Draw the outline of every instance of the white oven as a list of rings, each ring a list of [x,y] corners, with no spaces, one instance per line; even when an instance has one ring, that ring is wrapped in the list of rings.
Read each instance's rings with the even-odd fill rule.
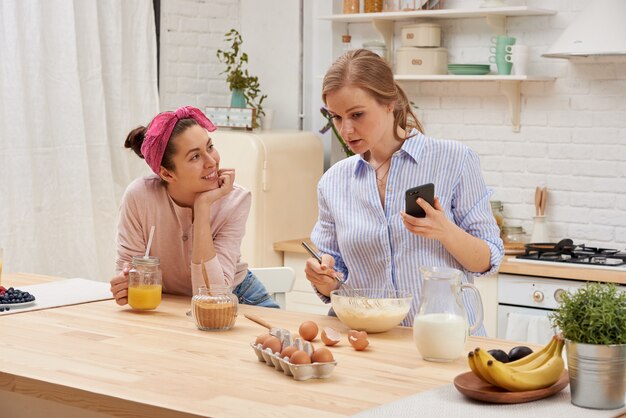
[[[560,295],[566,291],[573,291],[584,286],[585,282],[581,281],[506,274],[498,274],[498,304],[497,337],[500,338],[531,343],[546,344],[554,333],[547,315],[558,306]]]

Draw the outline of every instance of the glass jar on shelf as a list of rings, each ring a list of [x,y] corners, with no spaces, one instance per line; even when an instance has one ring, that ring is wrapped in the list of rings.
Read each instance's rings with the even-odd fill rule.
[[[367,13],[371,13],[382,12],[383,8],[383,5],[384,1],[382,0],[364,0],[364,12]]]
[[[501,201],[490,201],[492,213],[502,234],[504,223],[504,219],[503,206]]]
[[[381,41],[374,40],[372,41],[364,42],[363,44],[363,48],[375,53],[385,60],[387,60],[387,49],[385,43]]]
[[[360,0],[343,0],[343,13],[346,14],[350,14],[359,13],[360,11]]]
[[[342,35],[342,52],[344,53],[353,49],[351,41],[351,35],[345,34],[347,35]]]
[[[502,237],[505,244],[524,244],[528,242],[528,238],[525,233],[522,226],[512,226],[504,225],[502,232]]]

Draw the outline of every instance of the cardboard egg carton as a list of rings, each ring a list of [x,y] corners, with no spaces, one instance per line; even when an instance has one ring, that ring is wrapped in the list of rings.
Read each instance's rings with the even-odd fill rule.
[[[270,348],[263,349],[261,344],[250,343],[260,362],[265,362],[267,366],[274,367],[278,371],[282,371],[286,376],[291,376],[296,380],[307,380],[313,378],[323,379],[330,377],[337,363],[336,361],[323,363],[301,364],[294,364],[290,362],[288,357],[281,358],[279,353],[273,353]],[[299,350],[304,350],[310,357],[313,352],[313,347],[311,343],[300,338],[294,338],[288,330],[280,330],[275,336],[281,340],[281,350],[290,346],[294,346]]]

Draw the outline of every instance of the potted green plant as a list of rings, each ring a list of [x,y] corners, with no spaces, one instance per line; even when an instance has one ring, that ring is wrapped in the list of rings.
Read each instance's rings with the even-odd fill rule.
[[[246,107],[246,104],[257,110],[256,111],[254,127],[257,127],[260,116],[265,115],[262,105],[263,101],[267,98],[267,95],[261,94],[259,81],[257,76],[250,75],[246,67],[248,63],[248,55],[241,48],[243,41],[239,32],[235,29],[232,29],[226,33],[224,38],[226,42],[230,44],[230,48],[227,50],[218,49],[216,54],[219,61],[226,64],[226,69],[220,74],[227,74],[227,82],[232,93],[231,100],[231,107]]]
[[[334,125],[332,116],[328,110],[324,107],[320,108],[321,113],[327,121],[324,127],[318,131],[323,134],[331,128],[336,138],[340,144],[343,150],[347,157],[354,155],[354,154],[348,147],[342,137],[340,133],[339,133]]]
[[[566,340],[566,346],[572,401],[574,405],[596,409],[616,409],[624,406],[626,391],[626,292],[620,292],[615,284],[588,283],[575,292],[564,292],[558,308],[549,315],[552,325],[560,331]]]

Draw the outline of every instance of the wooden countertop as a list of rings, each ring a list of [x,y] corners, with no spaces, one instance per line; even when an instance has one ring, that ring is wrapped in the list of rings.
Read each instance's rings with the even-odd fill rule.
[[[575,280],[611,282],[621,284],[626,284],[626,269],[622,272],[618,271],[595,269],[581,268],[569,265],[557,266],[549,265],[529,264],[517,263],[508,261],[513,257],[506,256],[499,269],[499,273],[513,274],[557,278]],[[303,239],[292,240],[277,242],[273,245],[274,250],[279,251],[307,254],[301,243]]]
[[[223,332],[201,332],[185,314],[189,309],[189,298],[165,295],[162,304],[154,312],[136,312],[107,301],[22,313],[0,317],[0,328],[6,337],[0,347],[0,389],[120,417],[275,416],[346,416],[423,391],[451,383],[455,376],[468,370],[464,357],[447,364],[426,362],[421,359],[414,345],[410,328],[399,327],[386,333],[370,335],[370,348],[363,352],[355,352],[344,338],[339,345],[331,348],[338,363],[330,379],[297,381],[258,361],[249,344],[265,329],[240,315],[233,330]],[[316,315],[240,305],[240,313],[254,313],[274,325],[295,331],[303,320],[314,320],[321,326],[333,326],[345,335],[348,329],[335,318]],[[16,287],[54,278],[24,274],[3,276],[3,285]],[[471,337],[466,344],[467,351],[477,346],[508,349],[517,344],[500,340]],[[317,347],[321,344],[319,337],[313,342]]]

